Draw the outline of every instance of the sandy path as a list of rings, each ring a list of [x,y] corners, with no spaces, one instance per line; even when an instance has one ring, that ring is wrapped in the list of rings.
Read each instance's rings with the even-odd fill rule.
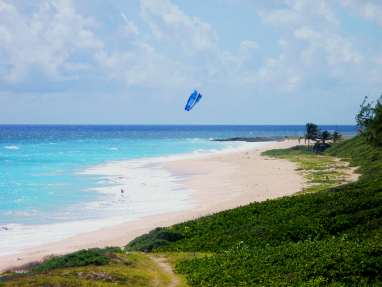
[[[184,221],[253,202],[290,195],[301,190],[304,185],[304,179],[295,169],[295,165],[289,161],[269,158],[261,156],[262,151],[274,148],[286,148],[296,145],[296,141],[283,141],[285,142],[269,143],[263,147],[251,150],[206,156],[192,159],[175,160],[163,163],[162,167],[167,169],[176,174],[183,176],[183,184],[192,190],[194,205],[192,209],[184,211],[145,217],[132,221],[101,229],[97,231],[81,234],[67,239],[37,247],[27,249],[16,255],[9,255],[0,257],[0,270],[15,266],[20,266],[29,262],[39,260],[51,254],[63,254],[85,248],[112,246],[123,246],[136,237],[159,226],[167,226]]]
[[[158,265],[161,270],[171,278],[171,282],[166,286],[168,287],[177,287],[180,282],[180,280],[175,273],[174,273],[172,268],[165,257],[152,255],[151,254],[150,259],[152,260]]]

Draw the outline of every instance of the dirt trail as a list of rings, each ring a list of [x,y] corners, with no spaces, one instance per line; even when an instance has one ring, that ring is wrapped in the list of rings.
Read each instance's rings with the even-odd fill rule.
[[[180,280],[177,276],[173,271],[172,267],[168,262],[168,261],[165,257],[161,256],[157,256],[151,255],[148,257],[155,262],[163,272],[167,274],[171,279],[170,283],[166,286],[169,287],[176,287],[180,284]]]

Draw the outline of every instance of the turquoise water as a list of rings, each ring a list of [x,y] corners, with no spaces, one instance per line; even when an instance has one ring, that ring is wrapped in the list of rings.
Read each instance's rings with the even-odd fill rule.
[[[110,161],[164,156],[178,154],[188,153],[199,150],[212,150],[221,149],[235,144],[214,142],[210,139],[238,136],[272,136],[303,135],[304,126],[0,126],[0,225],[12,223],[35,224],[66,221],[79,216],[83,219],[90,218],[95,214],[81,212],[81,202],[93,201],[103,196],[95,192],[89,192],[89,189],[99,186],[99,177],[93,176],[81,175],[80,172],[92,166]],[[355,128],[350,126],[330,126],[331,131],[335,129],[346,134],[351,134],[355,132]]]

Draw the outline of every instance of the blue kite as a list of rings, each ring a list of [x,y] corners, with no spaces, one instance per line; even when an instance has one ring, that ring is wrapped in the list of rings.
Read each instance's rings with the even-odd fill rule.
[[[194,90],[192,94],[190,96],[185,107],[185,110],[188,111],[189,111],[201,100],[202,96],[198,91]]]

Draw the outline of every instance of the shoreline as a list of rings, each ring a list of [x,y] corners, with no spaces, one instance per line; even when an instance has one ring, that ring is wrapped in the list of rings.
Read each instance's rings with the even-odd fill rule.
[[[254,146],[249,145],[244,148],[213,153],[206,153],[191,157],[176,157],[165,160],[160,160],[155,163],[158,167],[168,171],[174,176],[179,178],[179,184],[185,189],[191,189],[191,199],[195,203],[186,210],[167,212],[142,217],[116,224],[93,231],[79,234],[66,239],[26,249],[16,254],[0,256],[0,270],[4,270],[29,263],[34,261],[38,261],[52,254],[59,255],[85,248],[113,246],[123,246],[136,237],[157,227],[171,225],[224,210],[247,204],[254,201],[258,201],[291,195],[301,190],[305,182],[301,175],[296,172],[294,164],[285,160],[271,159],[260,155],[262,151],[275,148],[285,148],[296,145],[297,141],[293,140],[279,142],[269,142],[262,145]]]

